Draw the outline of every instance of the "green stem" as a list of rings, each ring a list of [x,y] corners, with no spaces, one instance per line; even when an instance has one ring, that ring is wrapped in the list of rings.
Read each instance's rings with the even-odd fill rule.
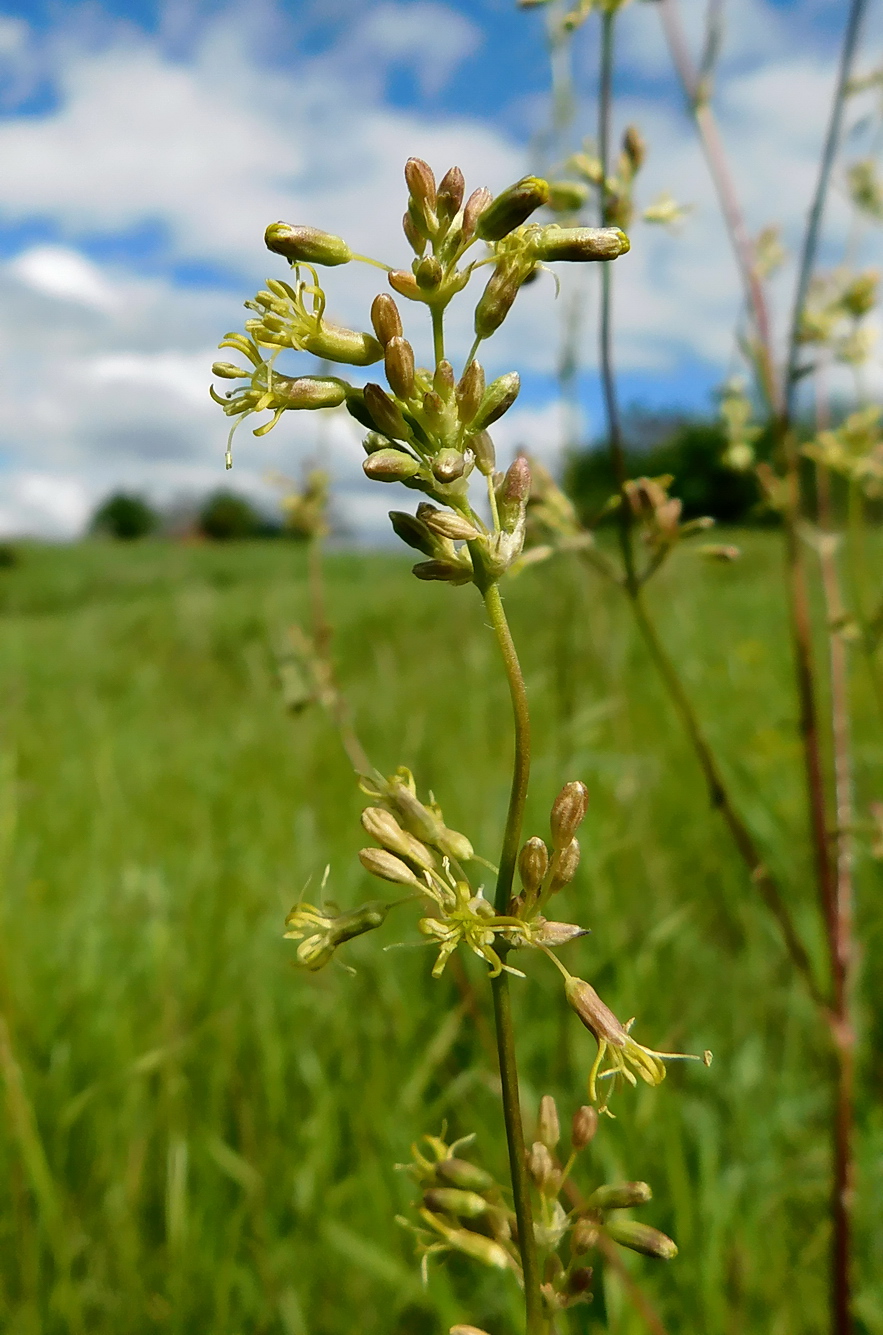
[[[444,310],[431,307],[434,355],[436,367],[445,357],[444,345]]]
[[[512,1186],[524,1280],[526,1335],[543,1335],[546,1323],[540,1286],[539,1261],[534,1233],[533,1214],[521,1112],[508,975],[504,972],[492,981],[497,1045]],[[515,752],[512,786],[495,896],[495,906],[497,914],[506,914],[511,896],[530,772],[530,724],[525,683],[497,584],[493,582],[483,590],[484,601],[502,654],[510,691],[515,725]]]

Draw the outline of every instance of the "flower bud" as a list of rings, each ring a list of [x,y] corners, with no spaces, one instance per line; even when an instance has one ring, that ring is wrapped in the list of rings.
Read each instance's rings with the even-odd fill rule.
[[[446,1231],[445,1236],[450,1245],[464,1254],[489,1266],[506,1270],[510,1264],[509,1255],[501,1245],[491,1239],[464,1229]]]
[[[284,399],[287,408],[312,410],[336,407],[343,403],[346,397],[346,388],[341,381],[331,378],[306,377],[292,378],[274,374],[273,383],[275,396],[278,401]]]
[[[548,1150],[554,1150],[560,1140],[560,1126],[558,1112],[554,1098],[550,1095],[543,1095],[540,1104],[537,1129],[537,1139],[545,1145]]]
[[[363,470],[366,476],[372,480],[384,482],[402,482],[414,477],[420,470],[421,464],[408,454],[394,448],[377,450],[363,461]]]
[[[652,1191],[649,1185],[643,1182],[631,1182],[617,1185],[604,1185],[595,1190],[587,1201],[587,1208],[603,1210],[626,1209],[645,1204],[652,1199]]]
[[[579,262],[612,260],[629,251],[631,242],[619,227],[587,228],[562,228],[556,224],[551,224],[543,229],[531,243],[530,250],[537,260],[548,262],[562,261]]]
[[[444,274],[440,262],[432,254],[422,258],[416,268],[415,275],[416,281],[420,289],[424,291],[431,291],[438,287]]]
[[[646,144],[637,126],[629,125],[624,132],[622,144],[622,153],[633,176],[641,168],[646,156]]]
[[[595,1108],[584,1104],[577,1110],[572,1119],[571,1136],[571,1147],[576,1152],[580,1152],[592,1141],[597,1131],[599,1118]]]
[[[366,832],[388,851],[398,855],[426,870],[433,870],[435,863],[432,854],[417,838],[401,828],[392,814],[382,808],[367,808],[362,812],[361,823]]]
[[[220,378],[235,379],[246,377],[250,374],[234,364],[226,362],[215,362],[212,366],[212,374]]]
[[[520,378],[517,372],[513,371],[497,378],[488,387],[483,396],[477,412],[471,422],[472,431],[477,432],[484,430],[507,412],[517,398],[520,388]]]
[[[412,569],[412,573],[419,579],[426,581],[434,581],[447,582],[457,585],[472,581],[472,569],[458,562],[437,559],[416,564]]]
[[[427,243],[427,239],[415,225],[410,212],[406,212],[403,218],[403,231],[408,242],[418,257],[424,253]]]
[[[599,1229],[597,1225],[587,1218],[580,1218],[575,1225],[571,1234],[571,1248],[572,1254],[578,1256],[583,1255],[595,1248],[597,1244],[599,1233]]]
[[[365,405],[373,421],[373,425],[384,434],[394,439],[407,439],[410,435],[410,431],[398,406],[380,386],[374,383],[368,383],[364,389],[364,397]]]
[[[490,191],[485,187],[480,187],[471,194],[464,207],[463,228],[463,236],[464,242],[470,241],[475,233],[478,219],[493,201],[493,197]]]
[[[393,337],[386,345],[384,357],[387,380],[394,394],[399,398],[408,399],[414,394],[414,374],[415,364],[413,348],[407,340],[401,337]]]
[[[363,448],[366,454],[370,455],[377,452],[382,449],[391,448],[391,442],[389,438],[375,431],[371,431],[362,441]]]
[[[445,538],[455,541],[471,541],[479,536],[479,532],[472,523],[461,515],[450,511],[443,511],[428,505],[421,505],[418,510],[418,515],[431,532]]]
[[[438,481],[443,484],[448,484],[455,481],[463,475],[465,467],[465,455],[454,448],[444,448],[436,455],[431,464],[433,474]]]
[[[265,232],[265,244],[270,251],[282,255],[293,263],[306,263],[316,265],[335,266],[349,262],[352,257],[349,247],[341,238],[309,226],[295,226],[282,222],[277,222],[268,226]]]
[[[627,1035],[623,1025],[601,999],[593,987],[583,980],[570,976],[565,983],[565,997],[584,1025],[598,1041],[603,1040],[617,1048],[624,1048]]]
[[[468,838],[461,833],[444,827],[442,835],[437,841],[438,846],[445,855],[461,863],[471,860],[474,856],[474,850]],[[468,578],[471,578],[471,567],[470,565]]]
[[[550,191],[549,206],[554,212],[569,213],[575,212],[581,208],[588,198],[588,187],[581,182],[565,181],[550,182],[549,187]]]
[[[528,175],[505,190],[483,211],[477,221],[476,232],[479,237],[487,241],[498,241],[518,227],[539,207],[547,203],[549,199],[549,187],[547,181]]]
[[[449,402],[455,393],[455,380],[453,368],[450,362],[444,359],[437,364],[433,378],[433,388],[445,403]]]
[[[392,511],[389,515],[393,528],[397,536],[409,546],[429,556],[433,556],[437,548],[437,542],[427,526],[418,518],[406,512],[398,512]]]
[[[566,885],[570,884],[574,878],[580,862],[581,852],[579,841],[575,837],[556,857],[554,861],[554,869],[550,884],[550,893],[555,894]]]
[[[505,532],[514,532],[523,516],[530,489],[531,476],[528,461],[524,455],[519,455],[509,467],[497,492],[497,498],[500,523]]]
[[[317,330],[306,335],[300,341],[301,348],[323,359],[350,365],[363,366],[371,365],[383,356],[383,349],[379,342],[368,334],[328,324],[322,322]]]
[[[432,1212],[450,1214],[462,1219],[474,1219],[482,1217],[489,1210],[489,1203],[480,1195],[473,1191],[449,1187],[427,1189],[423,1197],[423,1205]]]
[[[541,1194],[551,1199],[558,1195],[561,1183],[561,1173],[555,1166],[551,1155],[546,1145],[539,1140],[532,1144],[527,1156],[527,1163],[528,1171],[535,1185]]]
[[[494,1180],[491,1175],[479,1166],[455,1157],[451,1157],[441,1161],[435,1165],[435,1174],[445,1182],[462,1189],[478,1192],[485,1192],[494,1186]]]
[[[440,395],[433,389],[424,394],[422,404],[430,428],[434,431],[440,430],[444,425],[446,417],[444,403]]]
[[[367,407],[363,389],[347,387],[346,392],[346,410],[359,424],[368,429],[372,436],[375,434],[376,425]],[[364,446],[368,451],[368,443],[366,439]]]
[[[485,392],[485,376],[482,366],[474,359],[464,371],[456,388],[456,395],[459,420],[466,425],[471,423],[478,410]]]
[[[571,1270],[566,1283],[566,1293],[572,1298],[578,1295],[587,1293],[590,1289],[593,1276],[593,1271],[591,1267],[581,1267]]]
[[[384,849],[366,848],[360,851],[358,856],[365,870],[377,877],[397,884],[401,884],[424,890],[425,886],[405,863]]]
[[[526,275],[523,266],[501,263],[494,270],[476,306],[474,316],[474,329],[477,336],[482,339],[487,339],[501,326],[512,307]]]
[[[436,203],[436,187],[434,175],[428,164],[422,159],[412,157],[406,162],[404,170],[405,178],[411,197],[421,205],[427,205],[434,210]]]
[[[588,929],[581,928],[579,925],[561,922],[550,921],[538,916],[534,921],[533,942],[553,948],[557,948],[590,933]]]
[[[436,200],[436,207],[440,223],[447,226],[461,208],[465,192],[465,183],[462,171],[455,165],[445,175],[439,183]]]
[[[377,337],[384,348],[391,339],[402,336],[403,330],[400,314],[393,297],[386,293],[381,293],[375,297],[371,307],[371,321]]]
[[[388,273],[387,277],[391,287],[401,295],[411,300],[423,300],[423,295],[414,275],[410,270],[393,270]]]
[[[486,430],[470,436],[465,440],[465,447],[472,451],[477,467],[484,477],[490,476],[495,472],[496,462],[495,450],[492,438]]]
[[[564,785],[556,798],[551,811],[550,822],[553,848],[557,851],[563,850],[571,841],[585,817],[588,804],[588,790],[585,784],[580,781],[573,781]]]
[[[653,1227],[631,1220],[614,1219],[604,1223],[605,1232],[611,1239],[621,1245],[648,1256],[659,1259],[670,1260],[677,1256],[678,1249],[674,1241]]]
[[[543,840],[537,837],[532,837],[525,843],[520,852],[518,865],[521,882],[528,898],[533,899],[537,896],[548,867],[548,851]]]

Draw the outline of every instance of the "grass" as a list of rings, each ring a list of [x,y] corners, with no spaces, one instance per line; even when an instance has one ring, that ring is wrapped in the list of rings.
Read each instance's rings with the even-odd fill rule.
[[[502,1172],[506,1157],[486,1030],[469,1013],[452,975],[432,984],[426,952],[379,949],[408,935],[404,914],[348,950],[355,977],[333,967],[311,978],[292,971],[283,914],[330,862],[329,895],[345,906],[377,893],[357,864],[360,800],[341,750],[321,714],[285,715],[274,651],[290,621],[307,615],[303,553],[282,542],[217,548],[92,545],[27,549],[19,567],[0,571],[0,892],[0,1063],[8,1108],[0,1145],[0,1327],[21,1334],[183,1332],[205,1335],[439,1335],[458,1319],[507,1335],[517,1330],[517,1305],[504,1280],[468,1265],[434,1273],[423,1292],[408,1237],[393,1221],[409,1202],[408,1180],[394,1170],[422,1131],[478,1131],[481,1156]],[[550,801],[564,779],[583,777],[592,794],[579,879],[561,898],[560,913],[594,929],[567,957],[649,1045],[716,1052],[712,1069],[674,1068],[662,1088],[621,1094],[593,1149],[591,1183],[621,1175],[650,1181],[656,1198],[640,1215],[674,1235],[682,1251],[673,1264],[626,1258],[671,1333],[809,1335],[825,1330],[827,1165],[825,1040],[729,845],[617,595],[564,562],[526,573],[506,595],[531,694],[537,751],[526,832],[545,832]],[[495,858],[504,819],[511,739],[505,684],[473,591],[418,585],[398,558],[339,554],[330,561],[329,594],[339,666],[369,752],[386,772],[406,762],[487,857]],[[712,567],[684,551],[658,585],[665,637],[676,650],[752,826],[785,884],[810,948],[822,956],[814,925],[775,534],[750,534],[740,566]],[[516,991],[526,1105],[553,1091],[565,1117],[583,1100],[593,1043],[566,1010],[556,973],[539,958]],[[881,983],[863,970],[858,1239],[860,1330],[883,1332],[883,1206],[875,1179],[883,1149],[879,1062]],[[633,1335],[646,1329],[614,1274],[599,1269],[595,1304],[575,1311],[569,1329]],[[857,661],[859,801],[865,811],[883,758]],[[879,951],[881,867],[863,852],[859,865],[860,931],[868,961]],[[465,965],[485,1003],[479,960]]]

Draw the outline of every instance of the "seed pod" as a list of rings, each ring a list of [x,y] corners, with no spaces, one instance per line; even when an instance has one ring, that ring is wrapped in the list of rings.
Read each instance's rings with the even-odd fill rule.
[[[426,1208],[435,1213],[447,1213],[463,1219],[474,1219],[482,1217],[489,1210],[489,1203],[480,1195],[473,1191],[449,1187],[427,1189],[423,1197],[423,1203]]]
[[[455,165],[445,175],[439,183],[436,200],[436,205],[439,221],[443,225],[449,224],[461,207],[465,191],[465,183],[462,171]]]
[[[518,227],[538,208],[549,201],[549,187],[547,181],[528,175],[505,190],[482,212],[476,226],[476,235],[487,241],[498,241]]]
[[[652,1191],[649,1185],[643,1182],[631,1182],[617,1185],[604,1185],[595,1190],[587,1201],[587,1208],[604,1210],[625,1209],[645,1204],[652,1199]]]
[[[389,483],[406,481],[415,476],[420,470],[421,464],[408,454],[394,448],[380,449],[368,456],[363,463],[363,470],[366,476],[372,480]]]
[[[371,874],[384,880],[413,887],[419,889],[425,889],[425,885],[403,861],[384,849],[366,848],[359,851],[359,859],[365,869]]]
[[[448,484],[455,481],[463,475],[465,467],[465,456],[459,451],[453,448],[443,448],[432,461],[431,465],[433,474],[438,481],[443,484]]]
[[[306,263],[316,265],[335,266],[349,262],[353,256],[347,244],[339,237],[309,226],[295,226],[282,222],[277,222],[268,226],[265,232],[265,244],[270,251],[284,256],[292,263]]]
[[[586,1218],[580,1218],[576,1223],[571,1234],[571,1251],[573,1255],[578,1256],[583,1255],[594,1249],[597,1244],[599,1233],[598,1225]]]
[[[632,175],[636,174],[644,162],[646,155],[646,143],[637,127],[633,125],[629,125],[624,132],[622,144],[622,152]]]
[[[215,362],[212,366],[212,374],[220,378],[233,379],[248,377],[250,373],[231,363],[225,362]]]
[[[408,439],[410,432],[399,407],[379,385],[370,382],[364,389],[365,405],[373,420],[373,424],[384,434],[394,439]]]
[[[523,266],[500,263],[494,270],[476,306],[474,317],[474,328],[476,336],[482,339],[487,339],[501,326],[513,305],[525,276]]]
[[[455,380],[453,368],[450,362],[443,359],[437,364],[433,378],[433,388],[445,403],[449,402],[455,393]]]
[[[414,275],[410,270],[394,270],[389,272],[387,276],[391,287],[401,295],[413,300],[422,300],[423,295]]]
[[[415,365],[413,348],[407,340],[401,337],[393,337],[386,345],[384,357],[387,380],[394,394],[401,399],[410,399],[414,391],[414,375]]]
[[[432,254],[421,259],[415,271],[416,282],[422,291],[432,291],[439,286],[443,275],[443,271],[440,263]]]
[[[413,156],[406,162],[404,170],[405,178],[411,197],[421,205],[428,205],[432,210],[436,207],[436,187],[434,175],[428,164],[423,160]]]
[[[674,1241],[658,1230],[650,1226],[631,1220],[612,1219],[604,1224],[605,1231],[611,1239],[621,1245],[645,1255],[659,1259],[670,1260],[677,1256],[678,1249]]]
[[[585,1148],[593,1139],[597,1131],[599,1118],[595,1108],[584,1104],[577,1110],[572,1119],[571,1136],[571,1143],[573,1151],[578,1152]]]
[[[418,516],[432,533],[454,541],[472,541],[480,535],[474,525],[461,515],[454,512],[439,510],[432,506],[423,504],[418,509]]]
[[[550,821],[553,847],[556,851],[561,851],[570,843],[585,817],[588,804],[588,790],[585,784],[580,781],[573,781],[564,785],[556,798],[551,811]]]
[[[529,899],[534,899],[538,893],[544,877],[548,868],[548,851],[543,840],[537,837],[533,837],[526,841],[520,852],[518,865],[521,882]]]
[[[486,430],[470,436],[465,440],[465,447],[473,452],[477,468],[486,478],[494,473],[496,465],[495,449],[492,438]]]
[[[474,359],[465,370],[462,375],[456,389],[456,394],[458,409],[458,415],[461,422],[467,425],[471,423],[478,410],[485,392],[485,376],[482,366]]]
[[[557,1106],[554,1099],[551,1095],[544,1095],[541,1099],[538,1118],[537,1133],[537,1139],[544,1144],[549,1151],[554,1150],[560,1140],[560,1126]]]
[[[471,194],[464,207],[463,226],[463,236],[464,242],[470,241],[475,233],[478,219],[493,201],[493,194],[485,187],[480,187]]]
[[[554,869],[550,884],[550,893],[555,894],[566,885],[570,884],[574,878],[580,862],[581,852],[579,841],[575,837],[567,847],[556,856]]]
[[[412,569],[412,573],[418,578],[425,581],[433,581],[448,582],[456,585],[470,582],[472,578],[472,570],[459,562],[437,559],[416,564]]]
[[[388,851],[408,860],[424,870],[431,870],[436,866],[431,852],[417,838],[401,828],[392,814],[382,808],[367,808],[362,812],[361,823],[366,832]]]
[[[478,1192],[490,1191],[494,1184],[494,1178],[479,1166],[455,1157],[451,1157],[441,1161],[435,1165],[435,1174],[445,1182],[462,1189]]]
[[[371,365],[383,356],[383,349],[379,342],[369,334],[327,324],[323,322],[317,331],[305,335],[300,341],[301,348],[323,359],[356,366]]]
[[[285,399],[287,408],[312,410],[335,407],[343,403],[346,397],[346,388],[341,381],[331,378],[306,377],[292,378],[274,374],[273,385],[277,399]]]
[[[406,512],[398,512],[392,511],[389,515],[393,528],[397,536],[409,546],[429,556],[434,555],[438,545],[434,536],[423,522],[418,518]]]
[[[517,372],[512,371],[497,378],[489,385],[483,396],[479,407],[471,423],[472,431],[477,432],[484,430],[507,412],[517,398],[520,388],[520,378]]]
[[[564,261],[573,262],[604,261],[614,260],[630,250],[630,240],[619,227],[587,228],[564,228],[553,224],[544,228],[530,244],[531,253],[539,260],[546,262]]]
[[[375,297],[371,307],[371,321],[377,337],[384,348],[391,339],[402,336],[403,330],[400,314],[393,297],[386,293],[381,293]]]
[[[548,1148],[541,1141],[537,1141],[532,1144],[527,1156],[527,1163],[528,1171],[535,1185],[541,1194],[551,1199],[557,1196],[561,1186],[561,1173],[555,1166]]]

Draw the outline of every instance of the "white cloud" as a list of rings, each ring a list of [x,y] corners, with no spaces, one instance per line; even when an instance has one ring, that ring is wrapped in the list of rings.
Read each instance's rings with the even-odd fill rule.
[[[64,301],[70,301],[101,310],[111,310],[115,304],[114,292],[98,267],[77,252],[63,246],[37,246],[20,254],[8,267],[14,277],[41,294]]]

